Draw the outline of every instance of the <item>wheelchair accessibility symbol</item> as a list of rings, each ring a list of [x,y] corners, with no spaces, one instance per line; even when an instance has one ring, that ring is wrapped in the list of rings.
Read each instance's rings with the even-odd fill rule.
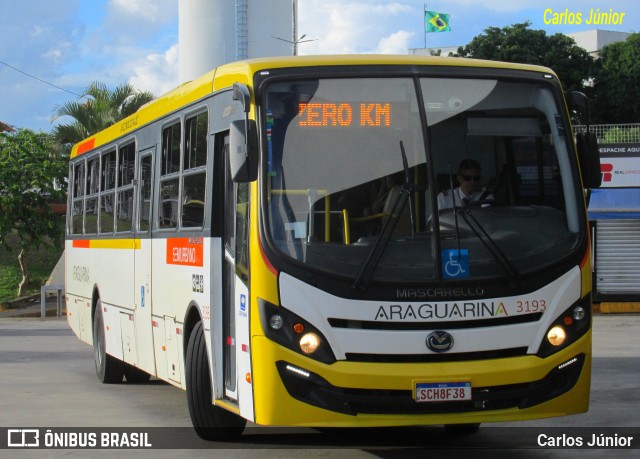
[[[443,249],[441,253],[443,278],[448,279],[456,278],[456,279],[469,277],[469,264],[468,249]]]

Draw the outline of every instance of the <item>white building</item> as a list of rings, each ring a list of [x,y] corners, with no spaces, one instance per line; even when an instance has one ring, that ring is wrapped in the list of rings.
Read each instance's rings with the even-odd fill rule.
[[[577,45],[585,49],[588,53],[594,57],[599,57],[599,51],[605,46],[615,42],[624,42],[632,33],[602,30],[597,29],[587,31],[572,33],[567,35],[575,40]]]
[[[630,33],[595,29],[594,30],[572,33],[567,35],[575,40],[577,45],[583,48],[594,57],[598,57],[599,50],[610,43],[625,41],[631,35]],[[452,46],[450,47],[420,48],[413,48],[408,50],[408,54],[415,55],[430,55],[432,51],[436,52],[441,49],[441,56],[447,56],[451,53],[456,53],[459,46]]]

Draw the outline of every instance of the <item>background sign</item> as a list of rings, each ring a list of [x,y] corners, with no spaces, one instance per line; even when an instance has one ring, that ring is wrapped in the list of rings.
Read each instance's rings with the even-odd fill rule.
[[[599,144],[599,149],[601,161],[602,183],[601,188],[640,187],[640,143],[621,143],[617,144]]]

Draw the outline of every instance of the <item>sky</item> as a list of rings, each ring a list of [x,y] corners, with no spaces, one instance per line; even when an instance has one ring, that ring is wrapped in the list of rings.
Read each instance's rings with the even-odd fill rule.
[[[0,0],[0,121],[15,127],[48,132],[57,123],[71,121],[63,118],[53,119],[56,108],[66,102],[76,100],[92,81],[101,81],[111,88],[128,81],[137,88],[158,96],[178,85],[178,0]],[[425,47],[423,13],[425,2],[409,0],[384,1],[380,0],[298,0],[298,33],[313,41],[299,44],[299,54],[330,54],[363,53],[406,54],[410,48]],[[450,14],[451,32],[426,34],[427,47],[444,47],[464,45],[489,27],[504,27],[530,20],[533,29],[544,29],[548,35],[598,29],[640,33],[640,3],[636,0],[440,0],[428,2],[427,9]],[[586,24],[591,11],[623,14],[621,24]]]

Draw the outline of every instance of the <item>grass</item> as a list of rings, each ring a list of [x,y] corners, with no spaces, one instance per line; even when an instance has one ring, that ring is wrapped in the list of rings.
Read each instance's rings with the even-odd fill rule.
[[[26,295],[28,295],[40,292],[40,287],[45,283],[59,259],[62,253],[62,249],[56,249],[43,245],[37,250],[26,252],[25,259],[29,275],[29,279],[27,284]],[[18,286],[22,276],[17,259],[19,253],[17,236],[10,234],[7,238],[7,242],[12,249],[11,252],[0,247],[0,302],[16,299]]]

